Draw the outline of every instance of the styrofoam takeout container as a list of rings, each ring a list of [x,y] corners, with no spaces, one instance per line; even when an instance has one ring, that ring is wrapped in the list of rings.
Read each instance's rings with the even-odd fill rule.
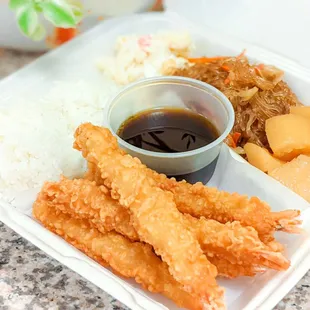
[[[286,79],[304,104],[310,103],[310,72],[281,56],[271,53],[247,43],[235,40],[205,28],[201,29],[172,13],[164,14],[147,14],[108,21],[75,39],[0,82],[0,104],[9,108],[15,101],[16,96],[40,96],[46,92],[54,80],[75,80],[87,77],[88,81],[100,89],[102,80],[94,62],[103,55],[112,54],[116,36],[135,33],[142,34],[153,33],[159,30],[181,30],[180,25],[191,33],[196,45],[196,55],[230,55],[237,54],[246,47],[249,59],[276,65],[286,71]],[[223,145],[215,172],[209,184],[230,192],[234,191],[252,196],[257,196],[269,203],[274,211],[296,208],[302,209],[303,226],[306,232],[299,235],[277,234],[278,239],[286,245],[286,255],[291,261],[291,267],[285,272],[269,271],[262,275],[251,278],[243,278],[232,280],[219,280],[219,284],[226,288],[226,303],[229,310],[251,310],[258,309],[265,310],[272,309],[289,291],[309,269],[310,247],[310,210],[307,202],[284,186],[247,163]],[[31,208],[38,188],[32,191],[16,194],[15,207],[0,200],[0,220],[47,253],[118,299],[132,309],[156,310],[161,309],[178,309],[175,305],[164,297],[146,292],[132,281],[119,278],[107,269],[103,268],[57,236],[49,232],[31,217]]]

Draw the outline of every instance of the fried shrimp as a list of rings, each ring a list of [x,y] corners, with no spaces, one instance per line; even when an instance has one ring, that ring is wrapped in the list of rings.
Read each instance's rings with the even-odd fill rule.
[[[299,225],[302,223],[297,218],[300,214],[300,210],[287,210],[279,212],[272,212],[269,206],[256,197],[249,198],[246,196],[235,193],[232,194],[227,192],[205,186],[201,183],[197,183],[192,185],[184,181],[179,182],[172,178],[171,179],[150,169],[146,168],[146,172],[147,176],[155,181],[157,186],[166,191],[174,193],[174,200],[179,211],[193,216],[198,218],[202,216],[208,219],[212,219],[224,224],[228,222],[238,221],[245,227],[249,226],[254,227],[262,241],[267,244],[273,242],[274,249],[276,245],[273,235],[275,231],[282,231],[292,233],[300,233]],[[103,181],[99,172],[96,170],[99,168],[90,161],[87,178],[96,181],[97,184],[102,184]],[[124,154],[123,150],[119,149],[116,140],[111,136],[109,143],[109,147],[114,153]],[[97,139],[104,139],[103,135],[98,134]],[[278,250],[281,251],[283,247],[279,246]]]
[[[158,258],[153,252],[151,246],[138,242],[132,242],[121,235],[114,232],[109,232],[103,233],[94,228],[92,228],[86,220],[72,218],[67,214],[62,213],[47,204],[45,200],[41,197],[34,203],[33,212],[34,217],[42,223],[46,228],[60,236],[87,255],[95,260],[103,266],[109,265],[116,273],[128,278],[133,278],[146,289],[155,293],[161,293],[175,302],[179,306],[194,310],[211,309],[200,300],[195,298],[183,290],[182,287],[169,273],[167,265]]]
[[[100,231],[110,231],[114,230],[134,241],[140,240],[130,221],[130,216],[129,212],[109,196],[108,190],[103,186],[98,186],[93,182],[84,179],[74,180],[70,180],[62,177],[60,181],[56,183],[46,182],[38,196],[43,198],[47,203],[51,203],[55,208],[76,218],[86,219]],[[271,268],[278,270],[283,270],[289,267],[289,262],[284,258],[282,254],[274,252],[259,240],[257,233],[252,227],[243,227],[238,222],[223,224],[219,223],[213,220],[207,220],[203,218],[198,219],[194,218],[189,215],[184,215],[190,229],[197,238],[202,249],[208,258],[213,257],[217,257],[233,264],[246,265],[254,265]],[[229,272],[226,276],[230,277]]]
[[[114,146],[115,140],[109,130],[88,124],[83,124],[76,130],[74,148],[82,151],[84,157],[89,161],[97,165],[101,172],[101,176],[105,183],[111,190],[112,197],[119,200],[120,204],[130,212],[133,226],[136,230],[141,241],[148,243],[153,246],[156,253],[168,264],[170,272],[176,280],[184,285],[184,289],[192,294],[200,297],[219,308],[223,307],[223,289],[218,286],[215,280],[217,273],[216,267],[209,262],[201,249],[196,237],[187,227],[187,223],[175,205],[172,193],[163,190],[156,186],[156,182],[148,175],[147,169],[139,160],[128,155],[121,154]]]

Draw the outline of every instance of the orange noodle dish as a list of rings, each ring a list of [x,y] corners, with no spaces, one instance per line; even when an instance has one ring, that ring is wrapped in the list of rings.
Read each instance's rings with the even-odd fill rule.
[[[189,64],[184,68],[175,70],[174,75],[193,78],[210,84],[224,93],[232,103],[235,111],[235,124],[231,133],[228,137],[226,141],[228,145],[234,148],[238,148],[237,152],[243,154],[243,149],[239,148],[244,146],[247,142],[251,142],[265,148],[270,149],[265,130],[265,121],[270,118],[275,116],[289,113],[291,106],[300,105],[298,99],[288,86],[283,80],[284,71],[270,65],[260,64],[251,65],[243,53],[236,57],[213,57],[189,58]]]

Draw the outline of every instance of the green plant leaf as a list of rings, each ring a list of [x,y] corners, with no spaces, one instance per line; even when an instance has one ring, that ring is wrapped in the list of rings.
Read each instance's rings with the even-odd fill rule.
[[[46,35],[46,31],[43,25],[39,24],[35,31],[34,32],[30,37],[31,39],[35,41],[39,41],[43,39]]]
[[[81,21],[83,17],[83,6],[82,2],[81,2],[77,0],[67,0],[68,6],[69,4],[71,8],[73,13],[78,21]]]
[[[39,40],[43,39],[46,33],[45,28],[39,22],[39,14],[43,14],[46,19],[51,22],[54,26],[64,28],[75,28],[82,19],[83,17],[83,6],[80,0],[9,0],[9,6],[11,10],[15,11],[18,25],[22,33],[33,40]]]
[[[78,20],[75,16],[72,9],[71,8],[65,1],[59,0],[53,0],[46,2],[40,3],[40,7],[42,8],[45,18],[55,25],[56,27],[67,28],[72,28],[76,26],[78,22]]]
[[[16,13],[17,15],[17,19],[18,25],[21,30],[26,36],[31,37],[36,31],[39,25],[38,15],[32,5],[28,5],[18,9]]]
[[[15,10],[28,5],[31,3],[31,0],[10,0],[9,4],[9,8],[12,10]]]
[[[83,18],[83,10],[77,7],[72,7],[72,11],[75,17],[76,23],[79,23]]]

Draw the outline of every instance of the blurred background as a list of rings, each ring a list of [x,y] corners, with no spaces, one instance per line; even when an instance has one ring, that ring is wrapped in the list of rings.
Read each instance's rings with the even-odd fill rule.
[[[56,28],[50,23],[42,20],[47,30],[47,35],[44,40],[37,42],[31,40],[23,35],[18,28],[14,13],[8,7],[9,0],[0,0],[0,78],[4,76],[47,51],[58,46],[89,29],[99,23],[109,18],[136,13],[165,10],[175,12],[203,27],[207,31],[221,32],[248,42],[283,56],[310,69],[310,42],[307,36],[307,32],[310,27],[309,13],[310,9],[310,0],[304,0],[293,1],[289,0],[83,0],[85,11],[85,17],[76,29],[66,29]]]
[[[66,42],[93,27],[106,19],[119,16],[137,13],[157,11],[163,11],[163,0],[98,0],[87,0],[83,1],[86,13],[85,17],[77,29],[63,29],[54,27],[51,23],[42,20],[47,30],[47,35],[45,39],[41,41],[33,41],[22,34],[17,25],[15,15],[13,11],[9,9],[9,0],[0,0],[0,79],[12,73],[21,67],[35,59],[47,51],[56,47]]]

